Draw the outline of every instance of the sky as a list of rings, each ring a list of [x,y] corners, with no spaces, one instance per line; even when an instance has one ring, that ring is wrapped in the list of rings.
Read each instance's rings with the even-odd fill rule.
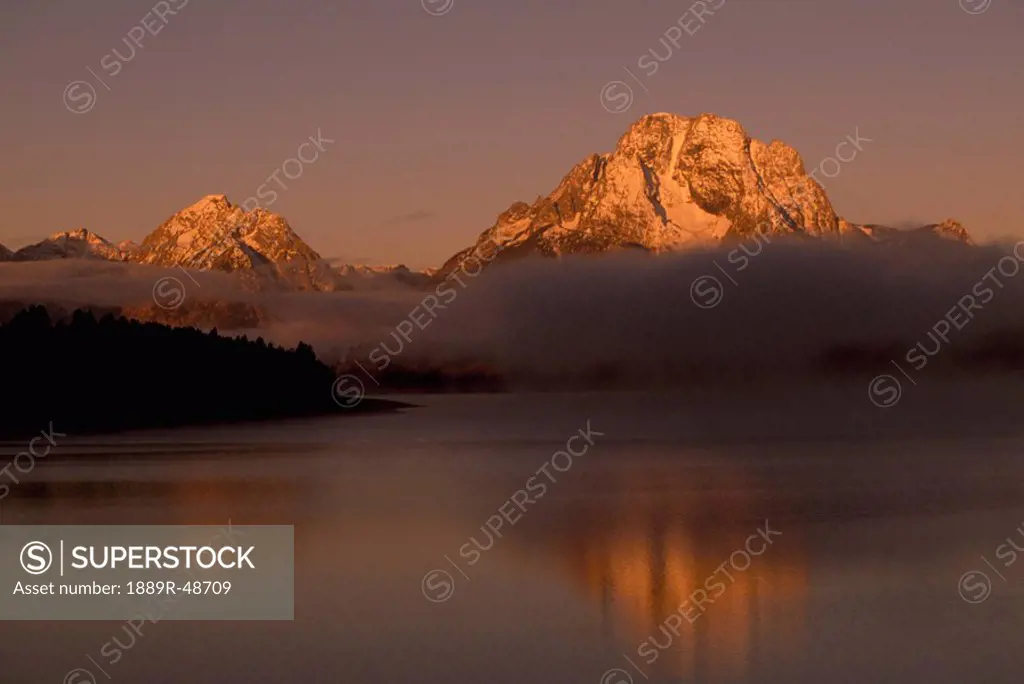
[[[351,263],[436,265],[475,240],[510,204],[548,194],[571,167],[591,153],[611,151],[632,122],[647,113],[714,114],[737,119],[755,139],[781,139],[799,150],[809,171],[825,161],[849,135],[871,140],[832,178],[819,174],[838,213],[851,221],[903,225],[957,218],[981,241],[1024,236],[1024,125],[1024,2],[1012,0],[706,0],[697,19],[691,0],[514,0],[107,0],[95,4],[74,0],[5,0],[0,7],[0,243],[14,249],[59,231],[85,227],[113,241],[140,240],[169,216],[208,194],[225,194],[238,205],[267,183],[277,193],[269,209],[284,216],[299,235],[323,256]],[[651,72],[650,49],[664,60]],[[300,154],[310,163],[285,163]]]

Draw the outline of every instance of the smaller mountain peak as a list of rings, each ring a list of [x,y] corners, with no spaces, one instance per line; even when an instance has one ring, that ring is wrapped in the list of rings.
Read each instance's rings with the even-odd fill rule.
[[[96,258],[112,260],[122,260],[122,254],[117,248],[104,238],[87,229],[81,228],[75,230],[59,232],[37,243],[23,247],[15,253],[15,259],[21,261],[37,261],[58,258]]]
[[[66,240],[74,240],[92,243],[100,243],[104,244],[108,242],[107,240],[87,229],[83,228],[79,228],[74,230],[57,232],[47,239],[51,241]]]
[[[930,227],[935,233],[941,237],[958,241],[968,244],[975,244],[969,232],[959,221],[950,218],[945,220],[940,223]]]

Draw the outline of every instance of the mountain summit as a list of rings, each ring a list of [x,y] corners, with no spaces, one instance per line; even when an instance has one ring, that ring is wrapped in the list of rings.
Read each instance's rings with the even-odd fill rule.
[[[55,259],[84,258],[201,270],[214,270],[236,273],[257,290],[269,285],[298,290],[330,290],[351,288],[338,273],[295,233],[285,219],[264,209],[257,209],[247,212],[231,203],[225,195],[209,195],[172,216],[146,237],[141,246],[129,241],[115,244],[86,229],[58,233],[38,243],[27,246],[13,253],[0,246],[0,261],[39,261]]]
[[[620,139],[612,153],[592,155],[575,166],[549,195],[529,204],[517,202],[498,217],[496,224],[480,235],[476,244],[454,255],[440,271],[447,274],[470,256],[487,257],[499,246],[502,258],[535,254],[554,256],[632,248],[661,252],[720,243],[727,239],[742,239],[756,233],[801,235],[812,238],[843,239],[840,222],[823,188],[807,174],[797,151],[778,140],[767,144],[751,138],[738,122],[707,113],[691,118],[662,113],[641,117]],[[934,232],[949,236],[957,231],[941,225]],[[861,228],[847,223],[849,230]]]
[[[271,281],[290,289],[311,290],[333,290],[339,288],[339,280],[328,264],[293,231],[285,218],[263,209],[248,211],[234,205],[223,195],[209,195],[172,216],[150,234],[132,254],[130,260],[136,263],[240,273],[245,276]]]
[[[121,248],[87,229],[81,228],[76,230],[59,232],[40,242],[19,249],[13,256],[14,261],[35,261],[70,258],[86,258],[116,261],[124,261],[128,256]]]

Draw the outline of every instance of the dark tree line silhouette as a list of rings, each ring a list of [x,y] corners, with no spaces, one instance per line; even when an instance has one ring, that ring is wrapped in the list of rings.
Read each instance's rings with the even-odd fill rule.
[[[311,346],[301,343],[293,351],[256,339],[221,337],[214,328],[209,334],[194,328],[176,328],[106,315],[98,321],[90,311],[75,311],[70,321],[53,324],[45,307],[35,306],[24,310],[0,328],[0,356],[3,360],[2,381],[4,400],[0,415],[0,438],[29,437],[52,424],[56,430],[70,435],[138,429],[307,416],[346,411],[333,401],[334,372],[316,358]],[[379,410],[395,406],[385,402],[368,400],[347,411]]]

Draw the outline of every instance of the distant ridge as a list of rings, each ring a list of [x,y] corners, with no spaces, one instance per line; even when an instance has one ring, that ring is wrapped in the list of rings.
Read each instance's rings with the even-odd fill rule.
[[[67,258],[90,258],[114,261],[126,261],[129,254],[102,237],[86,229],[82,228],[76,230],[57,233],[42,241],[19,249],[13,256],[14,261],[34,261]]]

